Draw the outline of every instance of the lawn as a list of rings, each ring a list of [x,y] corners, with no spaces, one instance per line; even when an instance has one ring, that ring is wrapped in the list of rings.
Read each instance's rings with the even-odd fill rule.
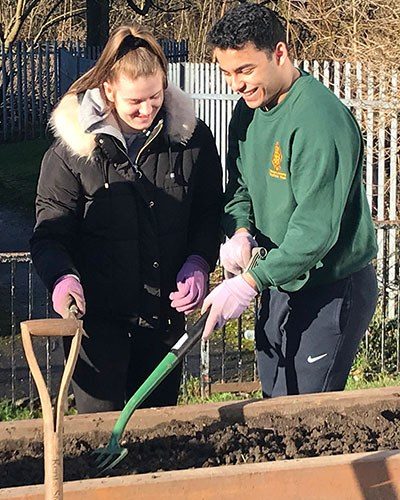
[[[0,144],[0,195],[1,205],[8,208],[14,208],[25,211],[31,211],[33,206],[37,181],[41,162],[43,156],[50,143],[48,139],[37,139],[16,143]]]

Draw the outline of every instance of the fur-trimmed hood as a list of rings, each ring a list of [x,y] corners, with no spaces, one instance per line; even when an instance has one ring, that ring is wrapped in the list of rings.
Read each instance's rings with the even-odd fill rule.
[[[98,89],[93,89],[89,98],[91,102],[90,119],[82,114],[82,102],[86,98],[86,93],[81,100],[75,94],[68,94],[63,97],[51,115],[50,126],[55,137],[60,139],[68,148],[72,154],[82,157],[89,157],[92,153],[96,146],[95,138],[96,134],[114,130],[112,134],[124,142],[116,120],[106,107]],[[165,92],[163,107],[165,114],[165,123],[166,131],[172,143],[186,143],[192,137],[197,122],[192,99],[184,92],[170,82]]]

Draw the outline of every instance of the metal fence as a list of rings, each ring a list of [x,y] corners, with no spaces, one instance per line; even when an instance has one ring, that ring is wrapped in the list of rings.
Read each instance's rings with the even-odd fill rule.
[[[36,396],[36,391],[23,352],[19,324],[25,319],[56,317],[50,305],[50,297],[34,271],[29,252],[0,253],[0,400],[4,398],[9,399],[14,403],[18,400],[28,398],[31,405]],[[250,382],[257,381],[254,349],[243,345],[244,336],[243,319],[239,319],[238,327],[237,347],[227,342],[227,328],[223,329],[220,341],[204,342],[198,344],[184,359],[183,385],[192,377],[201,378],[202,393],[208,393],[211,383],[220,382]],[[45,375],[45,379],[52,394],[56,394],[62,373],[64,360],[61,339],[50,338],[35,339],[35,350],[38,361]],[[249,313],[247,321],[250,317],[250,330],[254,326],[255,308]],[[215,278],[218,282],[222,274],[221,269],[217,269]]]
[[[66,42],[48,41],[38,43],[19,41],[9,45],[6,49],[4,44],[0,44],[0,143],[24,139],[31,139],[45,136],[47,123],[52,109],[60,97],[67,89],[70,83],[93,65],[100,53],[100,49],[96,47],[88,48],[80,42]],[[161,45],[168,59],[171,63],[188,60],[188,45],[186,41],[179,42],[167,40],[159,40]]]
[[[20,337],[19,323],[25,319],[54,316],[51,310],[48,294],[34,272],[29,253],[0,253],[0,304],[1,308],[0,325],[0,398],[8,398],[14,402],[19,399],[28,397],[31,404],[36,394],[23,353]],[[192,377],[200,378],[202,393],[235,390],[253,390],[259,386],[258,382],[254,341],[254,327],[257,303],[247,314],[235,321],[231,322],[209,341],[199,343],[184,360],[183,385]],[[376,261],[376,267],[381,267],[384,271],[379,278],[379,299],[376,314],[366,334],[361,348],[366,362],[374,372],[384,371],[393,372],[400,372],[400,336],[399,267],[396,268],[396,281],[389,284],[387,271],[390,259],[388,244],[391,226],[385,225],[377,225],[377,230],[384,234],[384,244],[381,262]],[[63,353],[60,339],[49,338],[34,342],[39,363],[45,373],[48,386],[55,393],[58,386],[63,367]],[[389,315],[389,293],[397,297],[395,317]],[[219,282],[222,278],[222,271],[218,267],[213,279]]]
[[[399,201],[398,194],[400,145],[398,127],[399,112],[400,108],[397,83],[397,72],[375,74],[360,65],[340,64],[336,62],[302,61],[299,65],[311,72],[336,94],[353,112],[361,125],[366,145],[365,180],[368,199],[376,226],[380,253],[375,263],[378,274],[380,295],[376,314],[366,335],[361,350],[372,371],[400,371],[399,311]],[[8,380],[9,394],[12,399],[20,397],[20,391],[31,394],[32,388],[27,377],[18,335],[18,322],[23,319],[49,315],[49,306],[42,285],[38,283],[32,270],[28,255],[0,254],[0,269],[9,266],[9,282],[0,274],[1,297],[9,297],[8,303],[0,303],[3,313],[3,322],[0,326],[0,340],[5,344],[0,353],[0,377]],[[211,383],[223,381],[226,390],[229,382],[253,382],[257,380],[254,345],[251,339],[253,333],[254,315],[254,311],[225,328],[220,336],[214,336],[210,342],[197,346],[186,360],[184,381],[189,375],[200,376],[203,392],[208,392]],[[171,80],[193,96],[197,115],[209,125],[213,132],[224,164],[227,145],[227,128],[237,98],[228,87],[215,64],[172,63],[169,68]],[[50,366],[62,366],[62,356],[58,345],[49,341],[42,346],[42,367],[51,375]],[[25,107],[25,97],[29,102],[30,96],[21,97],[19,107]],[[42,81],[48,82],[46,70]],[[224,168],[224,184],[227,175]]]

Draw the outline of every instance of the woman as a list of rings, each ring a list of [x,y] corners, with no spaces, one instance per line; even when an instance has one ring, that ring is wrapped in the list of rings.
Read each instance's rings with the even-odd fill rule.
[[[214,140],[208,127],[195,117],[192,101],[186,94],[167,82],[167,61],[155,38],[142,28],[124,26],[114,32],[95,66],[72,85],[53,113],[51,122],[56,140],[44,156],[38,185],[36,205],[37,221],[31,241],[31,253],[36,270],[52,294],[53,308],[65,318],[71,302],[76,301],[89,338],[85,338],[72,381],[79,413],[119,410],[184,332],[184,315],[200,307],[207,291],[208,275],[215,265],[219,244],[219,226],[222,192],[221,167]],[[176,404],[182,369],[178,369],[166,379],[146,402],[146,406],[160,406]]]

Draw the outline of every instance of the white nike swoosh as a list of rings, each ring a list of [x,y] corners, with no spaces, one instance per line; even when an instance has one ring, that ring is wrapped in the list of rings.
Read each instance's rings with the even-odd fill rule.
[[[313,357],[309,355],[307,359],[308,364],[309,363],[313,363],[327,356],[327,353],[321,355],[314,357]]]

